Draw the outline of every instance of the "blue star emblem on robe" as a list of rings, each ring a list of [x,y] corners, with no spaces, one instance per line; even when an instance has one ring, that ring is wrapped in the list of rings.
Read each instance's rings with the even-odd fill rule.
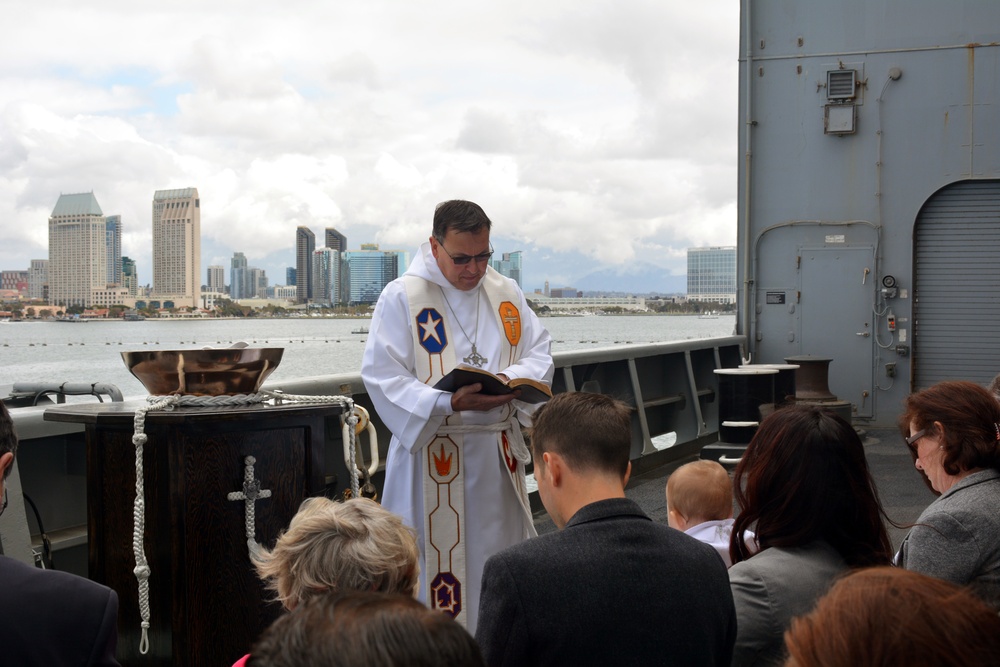
[[[436,309],[430,308],[425,308],[416,316],[416,322],[419,328],[419,339],[421,347],[431,354],[439,354],[447,345],[447,338],[444,327],[443,319]]]

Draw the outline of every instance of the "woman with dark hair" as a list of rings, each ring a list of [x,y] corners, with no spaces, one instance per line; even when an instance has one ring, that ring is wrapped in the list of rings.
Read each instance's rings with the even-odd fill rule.
[[[1000,664],[1000,616],[967,589],[932,577],[892,567],[874,567],[856,571],[839,580],[808,615],[794,619],[784,638],[790,659],[785,665],[797,667],[882,667],[930,665],[937,667],[991,667]]]
[[[938,497],[923,512],[904,540],[897,556],[897,565],[969,587],[995,610],[1000,610],[1000,402],[986,389],[972,382],[952,381],[940,383],[908,397],[899,424],[917,468]]]
[[[349,591],[315,596],[273,623],[255,644],[247,665],[254,667],[484,667],[484,661],[479,647],[472,636],[452,617],[440,611],[430,609],[409,596],[371,591]]]
[[[859,436],[843,418],[817,407],[799,406],[777,410],[763,420],[734,472],[734,494],[740,511],[733,528],[730,547],[733,564],[729,574],[737,615],[737,634],[733,665],[777,665],[784,659],[783,635],[793,617],[807,613],[841,573],[852,568],[890,564],[892,554],[890,541],[882,520],[884,515]],[[757,550],[754,554],[742,536],[753,529]]]

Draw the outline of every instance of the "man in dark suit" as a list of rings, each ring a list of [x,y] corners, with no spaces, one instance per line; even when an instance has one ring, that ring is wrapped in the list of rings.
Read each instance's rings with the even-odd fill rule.
[[[522,665],[730,665],[736,631],[735,610],[725,566],[715,549],[667,526],[655,523],[632,501],[625,497],[624,489],[630,475],[631,407],[602,394],[559,393],[534,414],[531,434],[535,476],[541,501],[560,530],[513,546],[493,555],[485,565],[476,638],[490,667]]]
[[[0,555],[0,664],[22,667],[118,666],[116,659],[118,597],[112,589],[68,573],[39,569]],[[8,409],[0,402],[0,503],[6,509],[6,491],[4,483],[12,468],[17,446],[17,439]]]

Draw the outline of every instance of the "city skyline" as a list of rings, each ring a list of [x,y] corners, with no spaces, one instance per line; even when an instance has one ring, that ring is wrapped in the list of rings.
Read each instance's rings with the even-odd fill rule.
[[[226,285],[223,265],[202,265],[202,271],[194,270],[186,280],[194,283],[198,291],[220,293],[219,286],[234,299],[249,298],[266,298],[265,292],[294,283],[287,282],[289,276],[294,277],[298,272],[295,266],[284,266],[285,284],[276,279],[272,282],[266,270],[250,266],[244,253],[235,250],[230,259],[230,282]],[[192,296],[189,289],[186,297],[164,289],[157,293],[151,283],[142,283],[138,280],[135,260],[121,254],[120,247],[122,224],[120,215],[104,216],[106,236],[107,289],[95,303],[109,305],[119,293],[112,289],[126,284],[128,293],[135,298],[137,287],[144,287],[151,300],[197,304],[200,298]],[[200,199],[196,188],[175,189],[154,192],[154,211],[152,224],[154,228],[171,204],[165,202],[173,198],[185,200],[172,205],[193,208],[196,214],[195,223],[200,219]],[[522,284],[522,251],[497,252],[490,264],[494,269]],[[46,274],[48,259],[31,260],[31,266],[28,270],[0,268],[7,279],[14,272],[32,277],[35,292],[46,279],[35,276]],[[329,227],[324,229],[324,240],[345,256],[350,249],[345,235]],[[602,286],[588,291],[629,292],[650,294],[676,292],[674,288],[651,287],[636,290]],[[397,265],[386,282],[403,273],[408,266],[410,252],[390,251]],[[191,220],[180,219],[181,223],[187,222],[187,242],[192,248],[181,248],[174,252],[182,256],[196,256],[199,244],[190,238]],[[59,195],[93,203],[95,217],[100,215],[100,207],[93,192]],[[315,247],[315,233],[304,226],[296,230],[296,247],[301,243],[304,233],[312,242],[310,247]],[[344,291],[338,302],[346,303],[351,301],[349,279],[338,277]],[[112,266],[122,266],[123,262],[128,268],[127,276],[117,272],[119,279],[112,275]],[[366,251],[379,250],[378,243],[360,243],[361,249]],[[525,291],[541,293],[548,289],[549,281],[545,280],[544,289],[539,285]],[[572,285],[563,285],[566,289],[576,290]],[[313,270],[302,272],[309,277]],[[328,248],[323,245],[315,251]],[[157,200],[165,201],[158,206]],[[367,293],[366,300],[373,295]],[[39,298],[37,294],[30,298]]]

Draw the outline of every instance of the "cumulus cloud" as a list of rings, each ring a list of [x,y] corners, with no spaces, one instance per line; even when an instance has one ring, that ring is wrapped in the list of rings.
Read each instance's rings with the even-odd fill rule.
[[[353,249],[366,242],[411,252],[428,237],[434,204],[456,196],[477,200],[494,220],[497,252],[523,250],[529,289],[547,280],[567,284],[587,269],[646,262],[683,274],[687,246],[735,244],[736,220],[738,5],[625,0],[477,3],[320,3],[286,0],[280,13],[259,0],[185,0],[153,6],[97,0],[85,4],[57,1],[19,7],[18,27],[0,45],[0,269],[27,268],[30,259],[47,256],[47,219],[60,193],[93,191],[106,214],[123,214],[125,253],[137,259],[141,283],[151,279],[150,203],[155,189],[198,187],[202,200],[203,264],[224,264],[237,250],[279,283],[294,260],[294,227],[338,228]]]

